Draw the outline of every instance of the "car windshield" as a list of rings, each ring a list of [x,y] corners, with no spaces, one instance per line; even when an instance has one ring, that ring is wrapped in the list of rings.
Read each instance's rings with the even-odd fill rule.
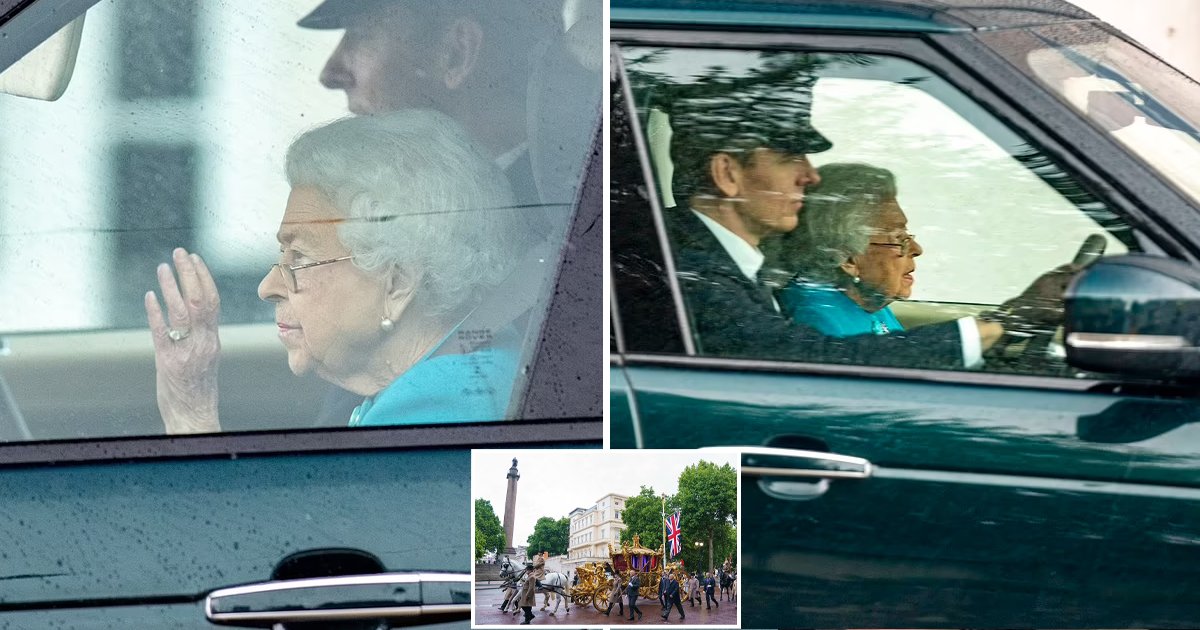
[[[53,102],[0,94],[0,338],[1,439],[41,439],[328,426],[418,424],[516,419],[547,309],[600,111],[601,4],[594,0],[426,3],[300,0],[218,1],[103,0],[88,8],[66,90]],[[5,39],[16,48],[45,20],[62,20],[48,2],[36,2],[3,26]],[[30,65],[20,62],[0,74],[0,89],[17,94]]]
[[[1136,45],[1095,23],[1074,23],[1067,25],[1046,26],[1022,31],[985,33],[980,36],[1015,64],[1047,87],[1159,172],[1194,201],[1200,201],[1200,84]]]

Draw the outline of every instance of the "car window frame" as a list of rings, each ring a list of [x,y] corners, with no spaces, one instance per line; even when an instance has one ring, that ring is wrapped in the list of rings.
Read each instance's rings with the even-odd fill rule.
[[[618,52],[622,46],[768,50],[875,54],[901,58],[920,65],[972,99],[996,119],[1035,144],[1042,152],[1171,257],[1196,264],[1199,243],[1174,229],[1182,217],[1196,212],[1190,205],[1179,206],[1172,202],[1184,200],[1157,175],[1073,112],[982,44],[968,40],[972,34],[887,33],[849,34],[801,29],[785,33],[756,31],[734,28],[675,29],[659,23],[649,27],[616,23],[610,27],[611,44]],[[624,366],[648,366],[902,379],[923,382],[1066,391],[1104,390],[1128,382],[1118,377],[1073,378],[1038,375],[831,364],[802,361],[640,353],[621,347]],[[1021,82],[1023,90],[1005,95],[980,79],[980,67],[1000,82]],[[1137,381],[1163,395],[1195,396],[1185,389],[1168,384]],[[650,162],[641,136],[637,146],[640,161],[647,169]],[[1102,174],[1124,171],[1120,186]],[[625,73],[616,77],[627,94],[630,87]],[[1151,180],[1149,184],[1129,186],[1127,180]],[[660,201],[653,194],[647,203],[657,209]],[[673,259],[670,248],[663,255]]]

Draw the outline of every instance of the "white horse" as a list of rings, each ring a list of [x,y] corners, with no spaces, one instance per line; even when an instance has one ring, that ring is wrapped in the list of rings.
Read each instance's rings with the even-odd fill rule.
[[[543,594],[543,605],[539,610],[546,611],[551,601],[555,603],[554,609],[549,614],[555,614],[561,604],[565,602],[565,612],[570,613],[569,583],[565,574],[558,572],[546,573],[539,583],[537,593]],[[525,577],[527,571],[522,571],[515,576],[518,581]],[[514,606],[512,612],[514,616],[520,612],[520,606]]]
[[[519,590],[519,582],[524,573],[523,571],[517,572],[511,564],[506,560],[501,567],[500,576],[502,579],[501,589],[503,593],[503,601],[500,608],[501,612],[507,612],[507,607],[512,604],[514,612],[520,609],[515,603],[515,598]]]
[[[552,572],[546,574],[540,582],[540,587],[537,592],[544,594],[543,607],[539,610],[546,611],[552,598],[555,604],[554,610],[549,613],[554,615],[559,607],[560,601],[565,602],[566,608],[566,613],[570,612],[569,584],[567,576],[560,572]]]

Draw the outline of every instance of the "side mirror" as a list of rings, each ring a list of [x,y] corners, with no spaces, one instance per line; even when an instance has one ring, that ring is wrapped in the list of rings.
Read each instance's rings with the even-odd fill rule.
[[[1124,374],[1172,380],[1200,379],[1200,270],[1181,261],[1144,255],[1126,255],[1101,259],[1081,273],[1069,286],[1065,295],[1067,360],[1071,365],[1090,371]]]
[[[81,39],[85,14],[81,14],[0,73],[0,92],[25,97],[49,101],[54,101],[62,96],[68,85],[74,70]]]

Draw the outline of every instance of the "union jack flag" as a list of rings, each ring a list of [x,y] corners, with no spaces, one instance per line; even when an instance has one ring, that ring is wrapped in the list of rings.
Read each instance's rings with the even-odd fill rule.
[[[681,540],[680,513],[677,509],[675,513],[667,517],[665,521],[667,532],[667,539],[669,543],[671,557],[678,556],[681,552]]]

